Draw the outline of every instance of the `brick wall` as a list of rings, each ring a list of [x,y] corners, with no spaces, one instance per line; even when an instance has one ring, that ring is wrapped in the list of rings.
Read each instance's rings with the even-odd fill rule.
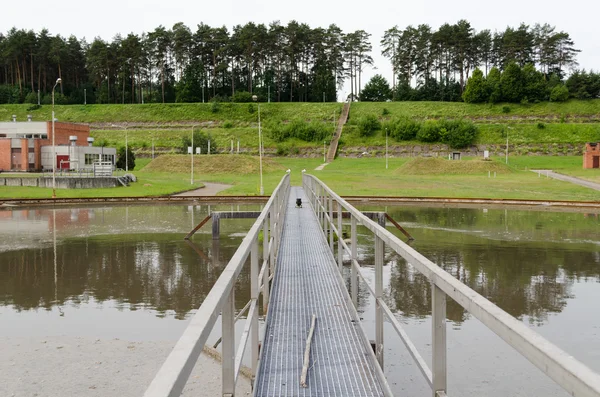
[[[0,138],[0,170],[6,171],[11,169],[11,139],[4,139]]]
[[[586,146],[583,161],[583,168],[585,169],[589,169],[594,168],[593,163],[594,157],[600,157],[600,143],[595,144],[589,143],[587,143]]]
[[[76,124],[59,122],[55,122],[55,130],[56,134],[55,143],[57,145],[70,145],[69,136],[77,136],[76,146],[87,146],[87,139],[90,134],[90,127],[86,124]],[[47,124],[48,139],[51,145],[52,139],[52,123],[50,120]]]
[[[21,139],[21,170],[24,171],[28,171],[29,167],[28,166],[29,162],[28,161],[28,139]]]

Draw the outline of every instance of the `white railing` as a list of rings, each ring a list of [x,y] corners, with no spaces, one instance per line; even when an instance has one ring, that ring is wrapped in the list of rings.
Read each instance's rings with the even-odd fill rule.
[[[337,236],[337,260],[340,271],[343,265],[343,252],[349,253],[351,260],[351,295],[353,302],[357,306],[358,287],[357,283],[360,276],[369,292],[376,299],[376,328],[375,332],[376,354],[379,364],[383,369],[383,322],[386,317],[407,348],[432,390],[433,397],[445,397],[447,392],[446,337],[446,298],[449,296],[562,387],[572,396],[600,397],[600,376],[565,352],[560,349],[439,267],[388,231],[371,220],[335,193],[322,182],[312,175],[303,174],[304,190],[323,228],[325,235],[329,235],[330,249],[334,250],[334,232]],[[383,272],[384,244],[402,257],[430,281],[432,290],[432,357],[433,371],[428,365],[410,340],[392,311],[383,300]],[[357,225],[364,226],[375,235],[375,284],[374,289],[360,271],[360,266],[357,260]],[[349,212],[351,219],[351,245],[347,245],[341,236],[342,222],[342,210]],[[337,226],[334,221],[334,201],[337,214]]]
[[[179,397],[220,314],[222,322],[222,396],[234,396],[236,383],[248,340],[251,342],[251,370],[256,374],[259,353],[258,298],[263,293],[263,310],[266,314],[269,298],[269,282],[275,270],[276,257],[280,241],[290,187],[290,176],[286,173],[268,201],[260,215],[223,271],[177,343],[144,394],[145,397]],[[234,285],[249,255],[250,257],[251,299],[248,306],[249,310],[236,354],[235,347],[235,314]],[[262,256],[262,265],[259,271],[259,235],[261,231],[263,239]]]

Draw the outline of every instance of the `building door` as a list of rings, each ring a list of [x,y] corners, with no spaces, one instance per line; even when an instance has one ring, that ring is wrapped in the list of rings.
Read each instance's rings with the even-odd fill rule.
[[[12,148],[11,151],[11,170],[21,170],[21,148]]]
[[[70,169],[70,165],[69,160],[70,159],[69,155],[57,155],[56,158],[57,163],[56,166],[59,169],[63,169],[68,170]]]
[[[600,168],[600,156],[595,156],[594,155],[592,163],[593,162],[592,168]]]

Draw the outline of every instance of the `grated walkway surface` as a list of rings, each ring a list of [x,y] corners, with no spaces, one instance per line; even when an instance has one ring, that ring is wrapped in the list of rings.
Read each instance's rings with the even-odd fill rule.
[[[255,396],[383,396],[383,391],[371,362],[370,355],[362,340],[360,326],[353,318],[345,302],[348,294],[338,280],[337,266],[314,213],[307,202],[303,189],[293,186],[290,195],[271,296],[260,367],[255,384]],[[315,331],[312,340],[309,369],[306,388],[299,386],[306,342],[313,313],[317,316]],[[296,197],[301,197],[305,208],[295,208]]]

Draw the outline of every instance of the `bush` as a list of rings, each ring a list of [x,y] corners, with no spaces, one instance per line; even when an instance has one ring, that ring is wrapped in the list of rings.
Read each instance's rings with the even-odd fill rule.
[[[538,122],[537,124],[537,128],[540,129],[545,129],[545,124],[541,122]]]
[[[382,116],[386,116],[390,114],[389,110],[387,108],[383,108],[382,112]]]
[[[502,109],[502,113],[505,113],[506,114],[511,112],[511,108],[508,106],[503,106]]]
[[[127,154],[127,162],[125,157],[126,153],[125,147],[119,147],[117,155],[116,167],[125,170],[126,168],[130,171],[134,170],[135,166],[135,154],[132,152],[131,147],[128,147]]]
[[[233,123],[230,121],[225,121],[223,124],[223,128],[228,129],[229,129],[233,128]]]
[[[212,101],[211,102],[211,112],[214,113],[218,113],[220,110],[220,103],[218,101],[214,100]]]
[[[459,149],[464,148],[470,145],[475,141],[478,131],[477,127],[471,122],[460,120],[454,120],[450,121],[443,121],[439,123],[440,129],[440,140],[444,143],[448,144],[451,148]]]
[[[193,148],[193,153],[196,154],[196,148],[200,147],[202,155],[208,153],[208,142],[210,139],[211,147],[211,153],[216,153],[218,148],[216,141],[212,138],[210,134],[206,135],[201,131],[195,131],[193,134],[193,139],[194,143]],[[187,154],[188,152],[188,147],[192,146],[191,143],[191,139],[187,133],[182,139],[180,148],[182,153]]]
[[[308,123],[300,119],[296,119],[287,124],[278,123],[268,126],[269,134],[272,139],[277,142],[282,142],[290,138],[296,138],[308,142],[321,141],[328,137],[331,133],[331,132],[327,124],[315,121]]]
[[[248,106],[248,113],[252,114],[256,111],[255,106],[251,103],[249,103]]]
[[[368,136],[372,136],[377,130],[381,129],[381,124],[376,116],[372,115],[368,115],[358,120],[358,128],[360,136],[364,137]]]
[[[37,105],[38,97],[37,93],[31,92],[27,94],[27,95],[25,98],[25,103]]]
[[[552,89],[550,95],[550,101],[553,102],[564,102],[568,100],[569,98],[569,91],[567,87],[565,85],[559,84]]]
[[[403,118],[399,119],[396,119],[388,123],[387,124],[388,132],[394,139],[404,141],[414,140],[421,128],[421,123],[415,121],[408,118]]]
[[[434,142],[439,141],[440,137],[440,124],[436,121],[426,121],[421,127],[416,137],[419,141],[424,142]]]
[[[252,94],[246,91],[238,91],[233,94],[232,99],[231,97],[232,102],[239,103],[246,103],[251,102],[253,101]]]

